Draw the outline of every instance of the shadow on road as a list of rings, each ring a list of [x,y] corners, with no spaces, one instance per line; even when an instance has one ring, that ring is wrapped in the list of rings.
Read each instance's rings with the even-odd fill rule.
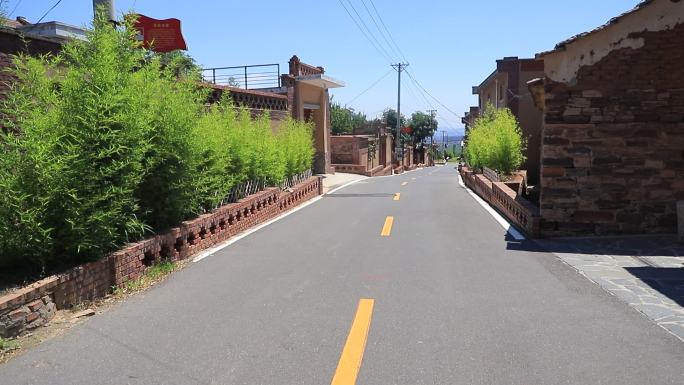
[[[684,257],[684,244],[678,243],[675,235],[654,235],[652,236],[637,236],[572,238],[527,240],[520,242],[507,238],[508,244],[507,249],[518,250],[582,254],[645,257]]]
[[[684,306],[684,268],[669,268],[647,267],[624,267],[628,272],[655,290],[674,301],[681,306]]]
[[[507,239],[507,250],[513,250],[535,252],[551,252],[569,256],[572,265],[581,270],[588,268],[592,271],[598,269],[609,269],[613,266],[621,268],[656,291],[669,298],[681,306],[684,306],[684,244],[678,243],[675,235],[655,235],[651,236],[634,236],[529,240],[517,241],[508,235]],[[566,256],[560,258],[566,260]]]
[[[361,198],[359,197],[368,198],[383,198],[392,197],[395,195],[391,193],[378,193],[356,194],[339,194],[335,193],[337,194],[328,194],[323,197],[328,198]]]

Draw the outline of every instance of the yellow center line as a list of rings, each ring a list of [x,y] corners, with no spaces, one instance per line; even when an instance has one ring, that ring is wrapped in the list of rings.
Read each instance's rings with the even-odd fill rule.
[[[399,193],[395,193],[393,200],[395,201],[399,201],[401,196],[401,194]]]
[[[402,181],[401,186],[404,186],[408,184],[408,182],[403,182]]]
[[[374,299],[360,299],[355,316],[334,376],[330,385],[355,385],[357,376],[360,369],[370,326],[374,303]]]
[[[387,216],[384,225],[382,229],[381,236],[390,236],[394,219],[393,216]]]

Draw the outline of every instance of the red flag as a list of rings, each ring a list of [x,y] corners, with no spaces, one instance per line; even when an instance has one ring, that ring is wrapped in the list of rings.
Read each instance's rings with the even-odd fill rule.
[[[159,20],[142,15],[137,15],[137,20],[134,26],[139,32],[138,39],[143,42],[143,47],[150,49],[156,52],[168,52],[176,50],[188,50],[181,31],[181,23],[179,19],[172,18]]]

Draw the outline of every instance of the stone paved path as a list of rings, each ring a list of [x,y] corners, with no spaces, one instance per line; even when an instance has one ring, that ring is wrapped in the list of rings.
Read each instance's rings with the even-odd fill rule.
[[[684,341],[684,245],[677,243],[674,236],[641,236],[637,237],[593,238],[550,240],[538,241],[544,248],[555,253],[559,258],[577,270],[583,275],[645,315],[659,325]]]

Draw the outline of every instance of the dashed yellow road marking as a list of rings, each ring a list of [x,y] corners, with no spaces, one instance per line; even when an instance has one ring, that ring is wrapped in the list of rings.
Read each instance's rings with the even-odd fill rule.
[[[399,193],[395,193],[394,197],[393,198],[394,201],[399,201],[401,196],[401,194]]]
[[[381,232],[381,236],[390,236],[393,224],[393,220],[394,220],[393,216],[387,216],[383,227]]]
[[[354,319],[334,376],[330,385],[355,385],[357,376],[360,369],[370,326],[374,303],[374,299],[360,299]]]

